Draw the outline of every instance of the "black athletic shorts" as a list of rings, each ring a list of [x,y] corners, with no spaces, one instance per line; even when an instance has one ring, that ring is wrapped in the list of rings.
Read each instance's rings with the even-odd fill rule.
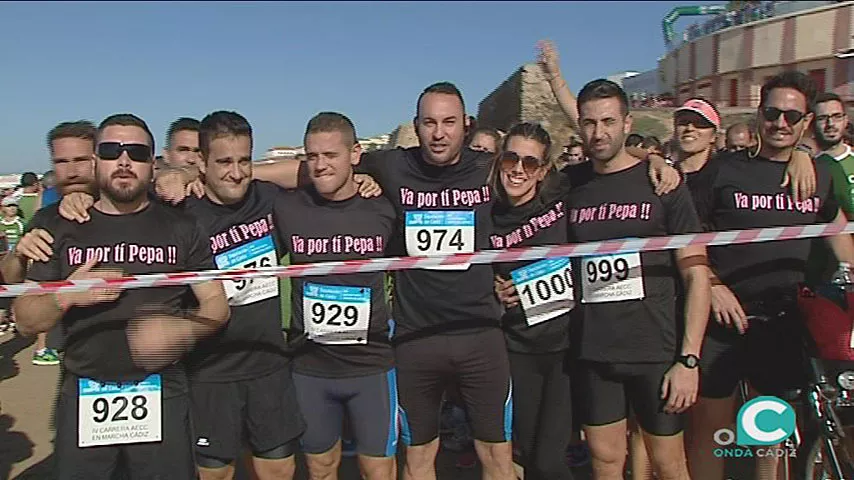
[[[217,383],[191,382],[192,414],[196,453],[202,466],[206,459],[218,459],[222,466],[227,465],[240,456],[244,439],[255,457],[275,459],[288,457],[294,454],[297,446],[296,441],[306,428],[297,402],[290,365],[270,374],[254,379]],[[268,453],[275,449],[277,458],[272,458]]]
[[[768,321],[751,321],[745,335],[738,334],[737,330],[723,327],[711,320],[704,339],[700,363],[700,396],[707,398],[726,398],[733,394],[739,381],[747,379],[752,388],[761,394],[781,396],[785,392],[803,387],[806,378],[801,330],[793,323],[802,321],[797,313],[792,312]]]
[[[474,438],[483,442],[498,443],[511,441],[512,421],[512,389],[508,356],[505,340],[501,329],[495,328],[473,333],[436,335],[409,341],[395,346],[395,355],[402,412],[402,427],[401,438],[406,445],[423,445],[437,438],[439,431],[439,412],[442,396],[450,384],[458,385],[473,430]]]
[[[185,480],[195,478],[196,471],[193,459],[189,412],[189,397],[185,392],[162,400],[162,441],[153,443],[142,443],[78,448],[78,376],[68,373],[63,381],[57,407],[57,428],[55,446],[58,480],[111,480],[118,477],[124,480]],[[117,413],[111,407],[110,414]],[[130,406],[124,413],[130,413]],[[169,387],[164,386],[164,393]]]
[[[631,408],[639,424],[647,433],[658,436],[670,436],[681,432],[683,427],[681,414],[669,414],[662,411],[666,402],[659,397],[664,375],[671,367],[673,363],[605,363],[582,361],[579,364],[579,387],[581,391],[583,424],[587,426],[604,426],[626,419]]]
[[[399,435],[399,410],[395,369],[387,372],[364,376],[345,378],[322,378],[294,373],[294,381],[301,409],[306,419],[307,427],[301,441],[303,453],[320,454],[329,451],[341,437],[345,411],[349,421],[350,431],[356,444],[357,454],[374,457],[391,457],[396,454]]]

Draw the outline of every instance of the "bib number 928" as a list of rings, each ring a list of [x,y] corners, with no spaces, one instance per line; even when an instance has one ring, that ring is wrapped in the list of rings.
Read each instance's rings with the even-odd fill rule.
[[[523,287],[520,293],[528,298],[529,302],[532,306],[550,301],[554,295],[563,295],[568,289],[572,288],[571,272],[570,268],[564,268],[562,272],[556,272],[547,278],[542,278],[527,284]]]
[[[103,423],[109,419],[110,422],[125,421],[129,420],[127,413],[136,421],[144,420],[148,416],[147,397],[140,395],[135,395],[128,400],[128,397],[120,396],[113,397],[111,402],[105,398],[101,397],[95,399],[92,404],[93,420],[97,423]],[[127,411],[130,404],[131,407],[128,413]]]
[[[588,261],[585,266],[588,283],[603,282],[608,282],[613,278],[619,281],[627,280],[630,270],[629,264],[625,258],[617,258],[613,259],[605,258]]]
[[[324,324],[332,326],[342,326],[342,322],[338,319],[343,317],[343,326],[351,327],[356,325],[358,318],[358,311],[356,307],[352,305],[342,306],[338,304],[333,304],[313,303],[311,307],[311,321],[316,324]]]

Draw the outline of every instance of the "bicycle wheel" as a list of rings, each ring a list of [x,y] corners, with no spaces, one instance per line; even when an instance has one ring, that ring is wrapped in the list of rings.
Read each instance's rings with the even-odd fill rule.
[[[801,450],[807,454],[798,460],[803,469],[805,480],[844,480],[854,478],[854,465],[851,454],[843,446],[841,441],[833,441],[820,436],[802,446],[810,448]],[[833,457],[837,459],[842,472],[841,478],[834,472]]]

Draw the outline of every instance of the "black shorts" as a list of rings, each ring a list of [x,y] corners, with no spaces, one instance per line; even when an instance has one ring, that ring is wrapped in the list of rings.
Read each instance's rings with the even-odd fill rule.
[[[501,330],[496,328],[473,333],[459,334],[435,335],[406,342],[395,346],[395,355],[398,374],[398,385],[402,410],[402,427],[401,438],[406,445],[423,445],[437,438],[439,431],[439,411],[443,394],[450,384],[458,386],[469,417],[475,439],[492,443],[509,442],[511,438],[513,405],[509,363],[505,340]]]
[[[759,394],[779,396],[788,391],[803,387],[806,380],[804,357],[801,330],[792,322],[801,320],[795,313],[764,322],[752,320],[745,335],[740,335],[737,330],[709,324],[702,348],[700,364],[700,395],[705,398],[726,398],[733,394],[739,381],[746,379]]]
[[[350,378],[327,378],[310,376],[294,373],[294,381],[300,406],[306,419],[307,427],[301,441],[303,453],[320,454],[329,451],[341,437],[345,411],[349,420],[350,431],[356,444],[356,450],[360,455],[376,457],[391,457],[396,454],[399,434],[399,410],[395,370],[387,372]]]
[[[658,436],[670,436],[681,432],[683,428],[682,415],[664,413],[663,408],[666,402],[660,398],[661,387],[664,375],[671,367],[673,363],[605,363],[582,361],[579,365],[579,389],[583,391],[581,412],[585,426],[601,426],[627,419],[630,407],[639,424],[647,433]]]
[[[202,461],[206,458],[219,460],[222,465],[228,465],[239,456],[245,439],[255,457],[270,458],[266,453],[276,449],[277,458],[287,458],[295,453],[299,436],[303,433],[305,426],[296,398],[291,372],[289,366],[264,376],[253,379],[219,383],[191,382],[192,413],[196,454],[200,456]]]
[[[55,453],[57,461],[58,480],[109,480],[116,478],[131,480],[141,479],[184,480],[196,477],[191,438],[188,395],[182,394],[162,399],[162,441],[154,443],[144,443],[78,448],[78,377],[68,373],[63,382],[57,405],[57,428],[55,444]]]

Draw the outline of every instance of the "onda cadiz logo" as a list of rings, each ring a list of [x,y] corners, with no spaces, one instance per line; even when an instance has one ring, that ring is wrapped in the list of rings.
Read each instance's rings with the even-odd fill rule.
[[[714,454],[718,457],[754,457],[753,450],[743,448],[731,447],[734,443],[739,446],[767,446],[780,444],[794,433],[796,422],[794,409],[786,402],[776,397],[770,396],[761,396],[753,399],[745,403],[739,411],[736,420],[736,433],[729,429],[721,429],[715,432],[714,441],[723,448],[716,448]],[[756,457],[772,457],[793,456],[793,452],[787,451],[783,448],[768,448],[764,449],[756,449]]]

